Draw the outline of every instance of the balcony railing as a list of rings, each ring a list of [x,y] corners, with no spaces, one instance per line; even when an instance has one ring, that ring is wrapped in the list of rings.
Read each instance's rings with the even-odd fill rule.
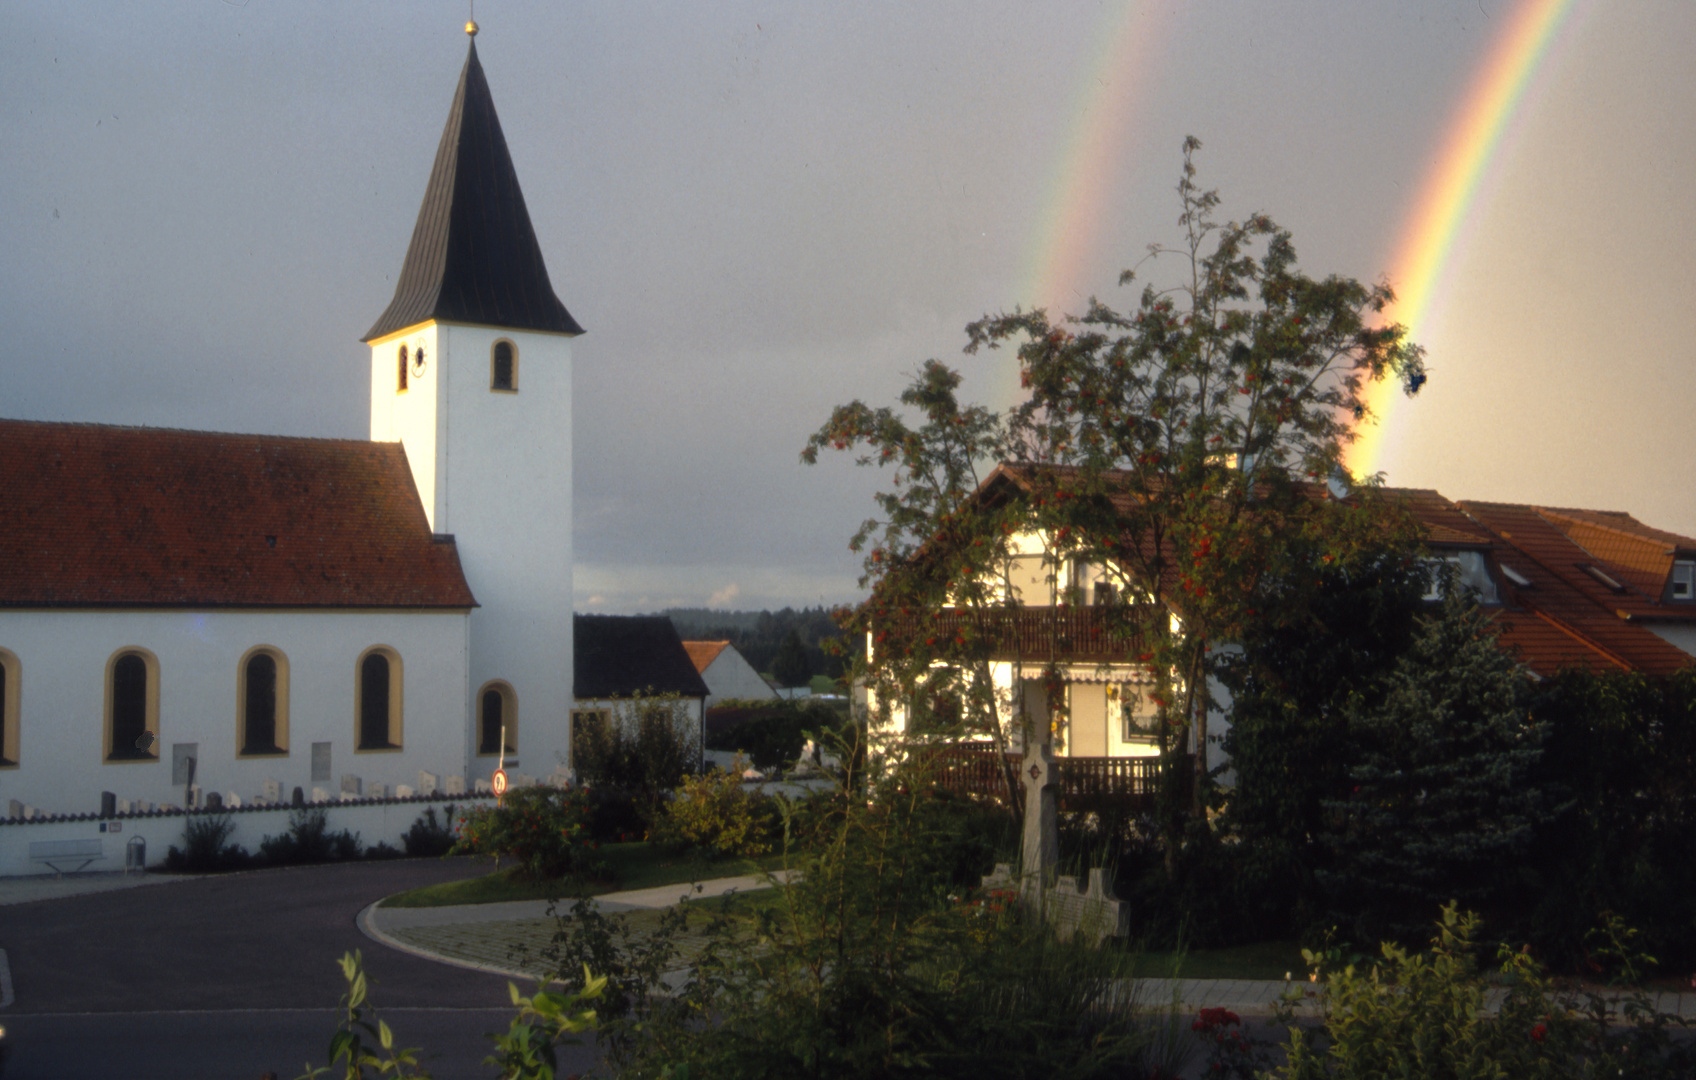
[[[1120,807],[1135,812],[1153,811],[1162,783],[1162,761],[1155,757],[1062,757],[1055,760],[1061,810],[1097,810]],[[959,744],[922,750],[923,760],[931,767],[933,783],[953,792],[1006,801],[1009,792],[1003,764],[1010,765],[1019,779],[1019,799],[1025,798],[1026,778],[1020,770],[1024,760],[1017,754],[999,755],[991,748]],[[1183,755],[1170,761],[1179,797],[1186,800],[1194,769],[1193,756]]]
[[[1024,607],[974,609],[946,608],[933,612],[890,618],[873,628],[874,647],[902,648],[923,645],[934,648],[986,646],[993,659],[1033,661],[1131,661],[1144,651],[1135,627],[1155,617],[1156,608],[1148,607],[1132,609],[1074,606]]]

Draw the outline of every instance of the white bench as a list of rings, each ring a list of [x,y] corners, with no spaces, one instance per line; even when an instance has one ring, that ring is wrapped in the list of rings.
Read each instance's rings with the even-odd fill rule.
[[[36,841],[29,844],[29,855],[31,862],[43,863],[61,875],[67,872],[59,863],[80,862],[69,872],[74,873],[81,871],[94,861],[104,858],[103,842],[99,839],[80,839],[76,840]]]

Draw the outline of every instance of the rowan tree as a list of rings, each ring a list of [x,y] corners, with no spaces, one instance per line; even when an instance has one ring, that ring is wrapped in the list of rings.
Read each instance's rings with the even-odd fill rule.
[[[1151,245],[1145,265],[1178,265],[1175,283],[1145,285],[1134,310],[1123,314],[1092,298],[1084,315],[1052,321],[1043,309],[988,317],[968,327],[970,351],[1014,342],[1027,398],[1009,416],[1009,441],[1037,452],[1048,490],[1031,499],[1032,519],[1046,534],[1061,538],[1064,554],[1102,566],[1119,579],[1123,632],[1144,642],[1156,673],[1172,677],[1162,696],[1177,745],[1207,745],[1208,680],[1228,661],[1218,646],[1235,641],[1252,619],[1299,619],[1316,581],[1311,567],[1349,558],[1364,547],[1405,542],[1411,524],[1373,497],[1371,477],[1346,499],[1324,498],[1322,486],[1342,474],[1342,457],[1361,425],[1374,420],[1364,392],[1372,382],[1397,377],[1410,395],[1427,380],[1423,354],[1402,325],[1381,321],[1393,290],[1334,275],[1317,280],[1299,271],[1291,235],[1259,212],[1239,221],[1218,221],[1219,194],[1197,187],[1193,136],[1183,145],[1178,246]],[[1137,280],[1135,269],[1122,273],[1121,286]]]
[[[985,609],[1006,601],[1011,534],[1036,534],[1052,569],[1071,558],[1101,567],[1118,586],[1108,618],[1156,675],[1167,750],[1207,746],[1208,681],[1225,662],[1223,650],[1252,620],[1299,619],[1315,570],[1374,545],[1405,543],[1409,524],[1374,497],[1372,477],[1343,500],[1322,497],[1359,425],[1373,420],[1364,392],[1371,382],[1397,377],[1411,394],[1426,380],[1422,351],[1407,340],[1405,327],[1381,320],[1392,289],[1337,276],[1315,279],[1300,272],[1290,235],[1262,213],[1228,223],[1217,220],[1218,194],[1196,186],[1193,137],[1185,141],[1179,186],[1181,243],[1151,246],[1145,264],[1179,267],[1171,284],[1144,286],[1134,311],[1123,314],[1092,298],[1084,315],[1053,320],[1041,309],[989,316],[969,326],[967,352],[1012,345],[1027,398],[1004,415],[958,403],[959,373],[930,360],[900,403],[923,414],[924,424],[910,427],[898,412],[854,403],[838,408],[802,454],[810,464],[822,449],[855,450],[861,463],[896,467],[894,489],[877,497],[884,515],[863,524],[852,546],[871,545],[865,565],[873,596],[858,617],[872,627],[946,606]],[[880,659],[899,665],[906,685],[950,662],[984,670],[988,641],[968,630]],[[987,468],[1004,459],[1026,462],[1033,487],[1015,500],[990,501],[976,494]],[[963,709],[987,730],[994,703],[984,680],[970,678]],[[1197,754],[1197,801],[1205,785],[1205,755]]]

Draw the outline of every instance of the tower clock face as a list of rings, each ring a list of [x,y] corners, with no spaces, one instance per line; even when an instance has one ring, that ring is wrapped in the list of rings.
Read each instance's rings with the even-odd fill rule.
[[[426,371],[426,346],[421,340],[415,346],[412,352],[411,369],[414,377],[421,377]]]

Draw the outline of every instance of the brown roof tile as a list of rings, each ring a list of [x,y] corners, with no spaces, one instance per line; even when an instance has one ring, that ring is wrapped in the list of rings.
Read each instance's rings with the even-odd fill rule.
[[[711,665],[730,643],[726,641],[684,641],[682,644],[697,672],[704,674],[705,670]]]
[[[476,606],[451,539],[432,537],[401,444],[108,426],[0,420],[0,606],[193,607],[387,607],[466,608]]]

